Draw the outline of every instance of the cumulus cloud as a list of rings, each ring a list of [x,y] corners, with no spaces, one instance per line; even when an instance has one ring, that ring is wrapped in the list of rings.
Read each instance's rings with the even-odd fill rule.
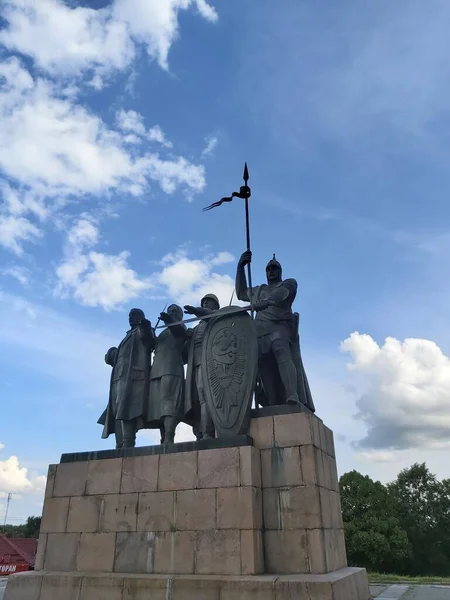
[[[43,235],[42,225],[55,210],[60,210],[67,202],[79,197],[100,198],[110,192],[139,196],[155,181],[165,193],[171,194],[181,188],[190,200],[193,194],[201,192],[205,185],[205,171],[203,165],[195,165],[182,156],[163,156],[158,152],[150,152],[147,144],[141,153],[129,144],[139,142],[138,133],[164,149],[171,146],[160,127],[155,126],[146,132],[140,115],[134,111],[120,111],[117,119],[120,130],[111,129],[97,116],[70,97],[64,96],[54,82],[40,78],[33,79],[28,71],[15,56],[0,62],[0,76],[3,80],[0,96],[0,168],[10,181],[1,185],[0,222],[0,244],[18,255],[23,254],[25,242],[34,242]]]
[[[164,286],[169,297],[173,298],[181,304],[193,304],[198,305],[201,298],[208,293],[214,293],[219,299],[221,306],[229,305],[234,288],[234,281],[229,275],[213,272],[214,267],[233,261],[234,257],[227,251],[197,259],[189,257],[187,250],[181,248],[175,253],[166,255],[161,261],[163,268],[161,272],[155,275],[160,285]]]
[[[389,336],[380,347],[370,335],[355,332],[341,343],[341,351],[351,355],[352,361],[347,367],[359,382],[361,392],[357,401],[358,413],[357,418],[363,420],[367,427],[367,435],[358,444],[362,451],[369,450],[391,450],[422,447],[423,448],[438,449],[450,447],[450,390],[450,360],[435,343],[429,340],[410,338],[402,342]]]
[[[17,456],[11,456],[7,459],[0,462],[0,493],[8,493],[23,494],[45,490],[46,477],[43,476],[29,477],[27,468],[20,466]],[[5,446],[0,444],[0,450]]]
[[[94,194],[98,195],[109,190],[124,191],[137,196],[146,188],[149,179],[157,181],[166,192],[173,193],[179,186],[188,188],[192,192],[200,192],[205,184],[203,167],[194,165],[183,157],[165,158],[154,152],[134,156],[124,145],[123,136],[118,132],[108,128],[102,120],[84,107],[58,95],[58,90],[50,81],[41,79],[34,80],[16,58],[12,57],[0,63],[0,76],[4,77],[6,83],[0,95],[0,116],[2,123],[0,134],[0,166],[7,175],[20,184],[43,190],[49,196]]]
[[[150,58],[156,59],[162,68],[168,69],[168,54],[171,46],[178,35],[178,15],[180,11],[196,8],[198,13],[209,22],[216,22],[217,12],[204,0],[114,0],[104,8],[98,10],[85,7],[71,7],[60,0],[4,0],[3,5],[3,17],[7,25],[0,34],[0,42],[10,50],[32,57],[40,69],[54,75],[75,76],[91,70],[108,73],[123,69],[131,64],[137,52],[137,46],[144,45]],[[95,86],[101,87],[100,80],[94,77]]]
[[[110,255],[90,250],[99,240],[99,231],[95,221],[86,216],[80,218],[68,232],[66,250],[66,257],[56,269],[58,281],[55,291],[55,295],[62,298],[73,297],[85,306],[100,306],[107,310],[111,310],[140,295],[152,287],[149,278],[141,278],[128,264],[129,253],[124,251],[116,255]]]

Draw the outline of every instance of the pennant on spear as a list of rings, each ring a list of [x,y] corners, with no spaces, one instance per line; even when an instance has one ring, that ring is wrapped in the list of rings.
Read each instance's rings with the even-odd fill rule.
[[[246,233],[247,251],[251,251],[250,242],[249,208],[249,205],[248,201],[251,195],[251,190],[248,184],[249,176],[247,164],[245,162],[243,177],[245,185],[240,187],[240,192],[232,192],[231,196],[222,198],[221,200],[210,205],[204,208],[202,212],[208,211],[221,205],[226,202],[231,202],[235,197],[240,198],[245,200]],[[251,305],[252,303],[252,288],[251,265],[252,264],[248,263],[248,270],[249,298]]]

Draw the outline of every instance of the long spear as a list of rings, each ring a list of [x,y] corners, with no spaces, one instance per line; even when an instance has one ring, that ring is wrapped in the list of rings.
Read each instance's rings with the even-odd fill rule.
[[[225,202],[231,202],[234,197],[237,197],[245,200],[246,235],[247,251],[251,251],[250,238],[249,208],[248,201],[251,195],[251,190],[248,185],[249,175],[247,163],[245,163],[243,177],[245,185],[240,187],[240,192],[233,192],[230,197],[225,197],[218,201],[203,209],[204,212],[212,209],[218,207]],[[252,287],[251,264],[248,262],[248,273],[249,295],[250,302],[252,305]],[[253,309],[252,314],[253,316]]]

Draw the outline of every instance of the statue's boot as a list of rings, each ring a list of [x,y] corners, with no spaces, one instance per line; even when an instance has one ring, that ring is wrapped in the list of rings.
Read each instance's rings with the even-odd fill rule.
[[[134,420],[128,421],[122,421],[123,441],[123,448],[131,448],[135,447],[136,437],[136,424]]]
[[[174,443],[175,439],[175,432],[178,421],[176,417],[166,416],[164,419],[164,429],[165,433],[164,438],[164,444]]]
[[[207,406],[205,401],[201,406],[201,420],[202,440],[209,439],[215,439],[215,430],[214,425]]]

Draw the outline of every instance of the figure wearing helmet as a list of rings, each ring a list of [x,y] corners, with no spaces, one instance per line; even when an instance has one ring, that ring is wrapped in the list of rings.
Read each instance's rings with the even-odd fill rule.
[[[282,280],[282,267],[274,255],[266,267],[267,284],[252,288],[251,293],[248,287],[244,267],[251,262],[252,255],[250,251],[246,251],[241,256],[238,264],[236,276],[236,294],[239,300],[251,302],[256,314],[255,322],[258,338],[258,370],[264,393],[264,402],[271,405],[284,403],[295,404],[303,403],[314,412],[314,406],[300,354],[298,338],[298,321],[292,310],[297,291],[297,283],[295,279]]]
[[[209,439],[215,437],[215,428],[205,398],[201,365],[202,361],[203,343],[207,321],[201,321],[195,328],[187,330],[187,335],[190,337],[188,351],[185,400],[186,412],[186,421],[193,423],[194,432],[198,439]],[[220,308],[220,304],[218,298],[213,294],[207,294],[202,298],[200,307],[195,307],[188,305],[184,307],[186,314],[192,314],[199,318],[210,314]]]

